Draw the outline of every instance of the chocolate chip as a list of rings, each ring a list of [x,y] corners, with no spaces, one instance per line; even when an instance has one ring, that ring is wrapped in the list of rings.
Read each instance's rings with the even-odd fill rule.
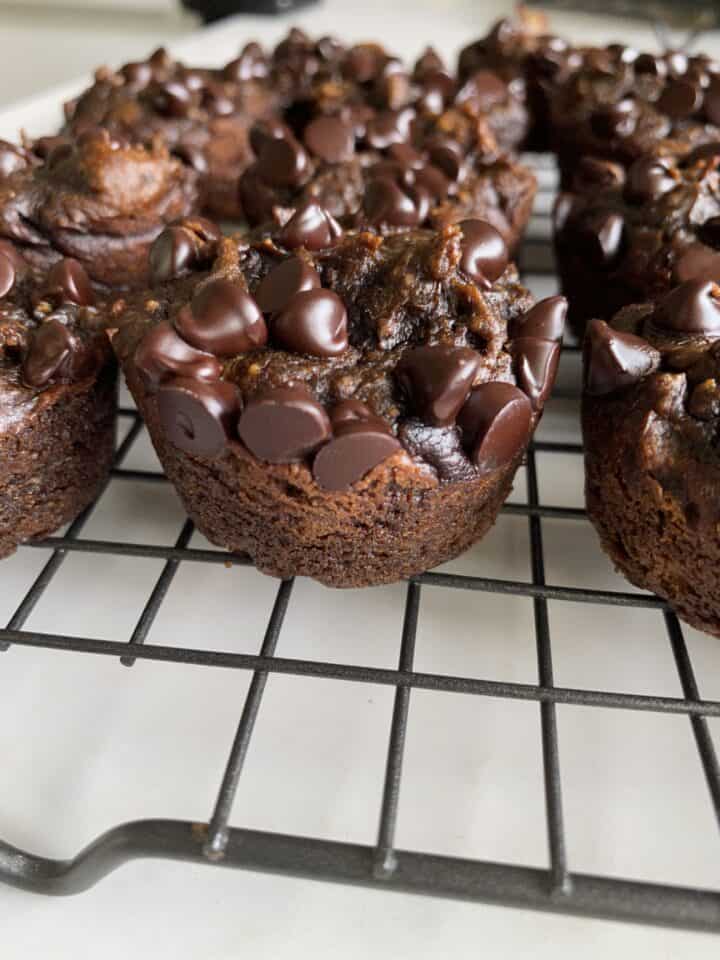
[[[332,291],[324,289],[310,289],[296,294],[283,310],[276,314],[272,322],[272,338],[282,347],[293,352],[323,357],[337,356],[348,348],[347,312],[341,299]]]
[[[153,70],[151,65],[143,61],[138,62],[130,62],[121,67],[120,72],[124,79],[127,85],[139,89],[146,87],[153,80]]]
[[[486,112],[507,99],[508,95],[508,86],[494,71],[484,69],[476,72],[469,78],[458,92],[456,99],[458,103],[470,103],[482,112]]]
[[[562,340],[568,307],[567,299],[562,296],[552,296],[538,302],[523,315],[515,320],[512,327],[512,337],[528,337],[558,342]]]
[[[277,238],[280,244],[288,249],[303,247],[311,251],[321,250],[334,245],[342,236],[342,228],[326,209],[314,200],[308,200],[296,209],[295,212],[280,231]]]
[[[229,62],[223,70],[223,78],[232,82],[240,82],[255,79],[261,79],[267,76],[268,70],[267,58],[262,48],[257,42],[252,41],[245,45],[238,58]]]
[[[675,120],[686,119],[699,110],[703,102],[703,91],[700,85],[681,78],[675,78],[668,81],[657,102],[657,108]]]
[[[419,79],[429,74],[445,71],[445,65],[442,59],[432,47],[427,47],[415,63],[413,73]]]
[[[437,167],[452,181],[458,181],[462,167],[462,150],[459,144],[454,141],[446,141],[432,145],[428,149],[428,155],[432,164]]]
[[[720,77],[715,76],[711,81],[705,93],[704,104],[704,111],[707,120],[717,126],[720,126]]]
[[[281,187],[289,187],[298,186],[304,182],[309,173],[309,159],[306,151],[290,134],[280,138],[269,137],[263,140],[260,146],[257,163],[259,171],[264,180],[272,186]]]
[[[234,101],[228,94],[222,84],[215,83],[207,80],[202,91],[202,104],[212,116],[228,116],[232,114],[236,111],[236,106]]]
[[[147,388],[154,391],[158,384],[172,376],[209,381],[219,380],[223,370],[217,358],[208,353],[196,349],[183,340],[169,322],[164,321],[150,328],[138,345],[133,358],[135,366],[140,372]]]
[[[654,201],[677,186],[679,178],[673,174],[667,161],[650,157],[637,159],[630,167],[628,171],[624,193],[625,197],[629,202],[638,203],[644,203]]]
[[[198,145],[180,143],[173,147],[172,153],[198,173],[203,174],[207,173],[209,169],[208,160],[204,149]]]
[[[509,261],[509,254],[507,246],[500,233],[487,222],[480,220],[464,220],[458,224],[462,232],[460,269],[475,282],[485,289],[490,289],[493,283],[504,273]]]
[[[368,181],[363,198],[363,209],[370,223],[377,225],[403,226],[410,227],[417,226],[428,216],[430,209],[429,196],[424,189],[411,186],[401,187],[393,180],[386,176],[378,176]]]
[[[662,299],[655,310],[654,319],[658,327],[682,334],[700,334],[716,336],[720,334],[720,286],[710,280],[689,280],[677,287]]]
[[[156,238],[151,247],[149,255],[150,272],[153,281],[159,283],[174,279],[188,273],[194,264],[195,258],[195,245],[190,234],[184,229],[180,227],[168,227]]]
[[[677,283],[683,283],[689,280],[711,280],[720,284],[720,252],[700,243],[694,243],[687,248],[675,264],[673,270],[673,280]]]
[[[471,460],[481,474],[490,473],[511,463],[524,449],[529,439],[532,420],[532,410],[530,402],[524,393],[513,385],[501,382],[488,382],[480,385],[473,391],[458,416],[458,423],[462,430],[465,444]]]
[[[249,139],[250,145],[255,155],[259,155],[264,145],[268,140],[277,139],[282,139],[291,134],[287,126],[278,120],[266,119],[251,126],[249,133]]]
[[[410,398],[414,410],[423,421],[434,426],[446,426],[452,424],[468,396],[480,366],[480,355],[472,349],[441,344],[418,347],[405,351],[396,368],[396,376],[402,388]]]
[[[426,190],[436,202],[442,202],[448,195],[450,188],[450,182],[442,171],[433,165],[428,165],[415,172],[414,180],[417,186]]]
[[[645,340],[632,334],[616,331],[602,320],[592,320],[588,328],[584,348],[584,379],[586,392],[596,396],[605,395],[638,382],[659,368],[661,354]]]
[[[624,236],[624,219],[619,213],[600,211],[592,213],[583,219],[579,225],[578,238],[586,255],[593,265],[600,269],[609,268],[614,264],[620,255]]]
[[[527,336],[513,339],[510,349],[513,356],[513,366],[518,386],[528,397],[534,410],[538,410],[542,408],[554,385],[560,354],[560,347],[559,343]]]
[[[148,58],[148,62],[154,67],[158,69],[169,69],[173,64],[172,58],[166,49],[161,46],[156,49]]]
[[[330,419],[333,426],[348,421],[352,421],[368,419],[372,419],[374,415],[368,406],[362,402],[354,398],[350,398],[340,402],[331,410]]]
[[[4,140],[0,140],[0,177],[6,177],[19,170],[26,168],[28,165],[28,160],[22,151],[12,144]]]
[[[380,71],[383,58],[383,54],[380,48],[373,44],[360,44],[350,48],[347,52],[342,67],[344,74],[359,83],[366,83],[374,79]]]
[[[316,449],[329,438],[331,431],[330,422],[324,407],[316,401],[310,391],[302,385],[293,385],[265,391],[248,402],[240,418],[238,426],[240,438],[250,451],[259,459],[275,463],[283,463],[299,460]]]
[[[22,373],[24,381],[30,386],[39,387],[45,386],[54,379],[72,376],[72,363],[73,353],[77,351],[77,343],[70,330],[58,320],[50,318],[34,331],[30,339],[27,353],[23,362]]]
[[[328,163],[337,164],[349,160],[353,155],[355,147],[355,136],[353,128],[338,117],[330,116],[322,116],[311,122],[305,129],[303,136],[304,143],[313,155]]]
[[[236,438],[236,426],[240,405],[237,389],[233,384],[219,380],[212,383],[190,378],[178,377],[163,384],[158,388],[157,403],[159,420],[167,438],[172,444],[189,454],[202,457],[215,457],[226,448],[228,441]]]
[[[209,79],[205,71],[198,69],[182,66],[179,71],[178,79],[191,92],[202,90],[208,85],[212,85],[213,81]]]
[[[59,303],[72,302],[82,306],[92,305],[95,301],[95,295],[87,273],[80,262],[71,258],[64,258],[53,265],[48,272],[43,288],[43,296],[52,302]]]
[[[584,192],[598,188],[604,189],[621,186],[625,178],[625,172],[622,166],[607,160],[591,157],[582,157],[577,165],[573,177],[573,190]]]
[[[391,110],[397,110],[407,104],[411,95],[411,83],[408,74],[399,69],[380,76],[377,80],[375,86],[377,99],[380,103]]]
[[[194,296],[190,305],[181,309],[175,320],[175,326],[181,336],[194,347],[221,357],[227,357],[261,348],[267,343],[267,328],[260,309],[252,297],[238,283],[220,277],[205,284]]]
[[[640,53],[634,61],[634,68],[636,73],[643,74],[648,74],[656,76],[665,76],[667,72],[666,64],[659,58],[647,53]]]
[[[400,442],[390,433],[386,424],[376,418],[340,421],[334,424],[334,437],[318,451],[313,464],[313,475],[321,488],[331,491],[346,490],[377,466],[401,449]]]
[[[371,117],[367,122],[365,138],[369,146],[379,150],[385,150],[394,143],[406,142],[410,136],[410,128],[415,112],[407,108],[399,111],[392,111],[388,110],[380,112]]]
[[[178,118],[187,116],[192,106],[192,95],[186,86],[177,81],[169,81],[158,86],[154,92],[152,99],[155,109],[161,114]]]
[[[408,144],[404,143],[391,144],[387,151],[388,157],[403,168],[409,170],[419,170],[425,165],[425,161],[421,153]]]
[[[591,114],[590,123],[592,130],[598,137],[611,139],[612,138],[629,136],[634,132],[637,119],[637,109],[634,100],[627,98],[614,103],[602,106]]]
[[[6,296],[10,291],[14,285],[16,278],[16,274],[14,265],[12,261],[0,251],[0,298]]]
[[[264,313],[274,313],[284,308],[293,298],[298,293],[320,287],[321,283],[318,273],[304,260],[298,257],[291,257],[272,268],[268,274],[261,280],[254,293],[255,300],[260,308]]]

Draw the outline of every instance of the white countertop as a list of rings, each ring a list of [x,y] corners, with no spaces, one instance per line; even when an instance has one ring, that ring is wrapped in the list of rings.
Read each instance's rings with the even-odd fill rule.
[[[609,957],[716,959],[720,940],[711,936],[563,917],[176,863],[139,861],[122,867],[87,893],[71,898],[47,899],[0,887],[0,955],[9,958],[223,960],[273,958],[509,958],[605,960]],[[46,857],[70,857],[103,830],[121,821],[152,816],[208,820],[250,678],[245,672],[143,662],[128,671],[109,658],[17,648],[0,655],[0,837]],[[572,870],[720,889],[720,842],[687,719],[580,707],[558,709],[569,864]],[[538,706],[532,703],[413,691],[397,841],[404,848],[539,866],[547,866]],[[375,840],[393,695],[391,688],[271,674],[234,808],[233,825],[371,844]],[[556,684],[675,696],[682,695],[660,616],[655,611],[550,602]],[[271,43],[294,21],[310,30],[360,39],[375,36],[409,56],[430,41],[448,55],[483,29],[501,4],[403,3],[367,2],[354,8],[332,2],[288,20],[245,19],[169,44],[183,56],[222,61],[254,35]],[[423,589],[415,669],[520,682],[537,682],[531,601],[487,594]],[[250,569],[182,564],[147,642],[257,653],[277,584]],[[306,581],[296,583],[278,655],[392,667],[397,663],[404,585],[368,591],[332,592]],[[161,565],[158,561],[70,554],[27,625],[37,630],[127,641]],[[175,498],[166,486],[114,481],[83,532],[86,537],[172,544],[183,516]],[[587,522],[544,520],[548,583],[630,590],[612,571]],[[32,46],[56,82],[52,95],[0,114],[0,136],[12,136],[19,125],[45,133],[58,122],[58,102],[77,86],[54,30],[35,12]],[[483,543],[448,568],[502,578],[529,579],[527,519],[506,514]],[[138,22],[117,36],[93,25],[84,13],[71,23],[93,37],[92,63],[138,56],[159,41],[157,27]],[[539,455],[542,502],[581,506],[582,484],[579,456]],[[0,623],[7,620],[48,554],[28,547],[0,566]],[[720,699],[720,643],[689,629],[685,631],[703,697]],[[555,399],[542,423],[542,438],[578,440],[575,403]],[[153,467],[155,458],[143,437],[127,466]],[[596,28],[580,17],[555,21],[580,39]],[[0,62],[0,90],[24,93],[7,63]],[[609,34],[649,45],[650,32],[608,29]],[[524,477],[520,473],[512,499],[524,500]],[[720,748],[720,722],[710,723]]]

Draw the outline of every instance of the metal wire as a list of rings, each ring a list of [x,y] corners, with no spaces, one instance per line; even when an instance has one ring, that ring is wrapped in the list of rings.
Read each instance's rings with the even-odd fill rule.
[[[706,719],[720,717],[720,701],[702,699],[679,621],[662,600],[649,594],[554,585],[546,583],[542,521],[575,522],[586,520],[584,509],[540,503],[537,454],[581,455],[578,443],[539,441],[532,444],[527,457],[528,502],[505,504],[504,514],[528,517],[532,579],[521,581],[431,571],[408,582],[397,670],[276,656],[277,642],[289,610],[293,581],[280,582],[259,653],[243,654],[231,650],[180,648],[152,642],[152,629],[181,563],[249,565],[246,555],[189,547],[194,525],[186,519],[173,546],[82,538],[92,505],[64,533],[26,546],[52,553],[0,634],[0,649],[31,647],[66,656],[81,653],[117,658],[128,667],[141,660],[250,671],[252,675],[214,805],[207,824],[165,820],[145,820],[117,826],[69,861],[48,860],[0,841],[0,880],[36,892],[60,894],[81,892],[133,857],[163,857],[276,872],[434,895],[720,932],[720,890],[700,890],[580,874],[570,869],[563,818],[561,752],[555,711],[558,704],[685,716],[689,719],[716,819],[720,826],[720,768]],[[548,870],[399,850],[395,844],[411,698],[413,689],[536,702],[540,710],[549,864]],[[374,847],[250,831],[231,826],[235,798],[261,706],[267,678],[271,673],[387,685],[395,689],[376,842]],[[664,621],[680,679],[681,698],[555,686],[553,673],[552,638],[548,601],[653,609]],[[538,670],[537,683],[517,683],[417,671],[414,667],[414,650],[423,590],[465,590],[532,599]],[[92,553],[100,564],[109,556],[147,557],[165,562],[128,642],[45,633],[25,628],[29,618],[70,552]],[[127,468],[123,464],[143,426],[135,409],[124,407],[119,415],[130,427],[116,454],[110,482],[166,483],[160,472]],[[547,242],[548,224],[538,217],[543,236],[533,236],[525,248],[527,270],[548,272]],[[537,164],[542,175],[548,170],[542,157]]]

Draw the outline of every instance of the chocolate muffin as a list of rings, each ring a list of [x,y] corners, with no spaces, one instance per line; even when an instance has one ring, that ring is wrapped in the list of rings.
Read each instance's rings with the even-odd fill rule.
[[[160,281],[142,309],[129,309],[113,342],[160,459],[192,519],[211,541],[230,550],[247,551],[261,570],[282,578],[302,573],[336,587],[376,585],[412,575],[450,559],[481,537],[494,522],[555,379],[565,308],[562,297],[535,304],[519,280],[502,238],[490,224],[470,220],[435,231],[415,229],[386,235],[363,230],[344,233],[330,214],[311,200],[281,226],[219,241],[214,261],[208,265],[209,248],[186,226],[175,227],[176,239],[158,239]],[[184,231],[199,255],[172,266],[178,231]]]
[[[623,310],[608,324],[597,319],[589,325],[585,346],[585,388],[583,402],[587,508],[605,549],[617,567],[634,585],[653,591],[669,602],[681,618],[699,629],[720,636],[720,602],[716,569],[720,556],[720,459],[718,444],[720,425],[720,286],[708,280],[687,280],[655,304],[632,305]]]
[[[146,281],[149,246],[168,223],[196,209],[197,195],[194,174],[169,155],[165,146],[157,140],[149,147],[133,145],[112,138],[108,131],[96,128],[85,132],[73,143],[59,141],[42,161],[27,150],[0,145],[0,237],[13,242],[31,266],[45,270],[66,256],[80,261],[93,281],[112,286],[142,286]]]
[[[694,278],[720,280],[720,143],[700,147],[685,157],[653,156],[637,159],[627,171],[618,163],[587,157],[578,162],[570,192],[560,193],[555,208],[555,253],[563,291],[570,303],[569,323],[580,337],[588,320],[597,317],[608,320],[623,306],[657,298],[682,281]]]
[[[109,473],[113,453],[116,404],[116,369],[106,334],[100,328],[101,311],[94,306],[95,297],[89,280],[78,260],[61,259],[46,272],[33,271],[8,241],[0,241],[0,558],[10,554],[19,543],[47,535],[76,517],[99,493]]]

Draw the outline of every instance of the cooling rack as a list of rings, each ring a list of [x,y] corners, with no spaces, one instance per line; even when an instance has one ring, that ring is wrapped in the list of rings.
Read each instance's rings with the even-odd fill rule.
[[[568,866],[557,714],[560,704],[667,715],[690,726],[716,822],[720,826],[720,770],[707,718],[720,718],[720,701],[701,698],[689,649],[677,618],[659,598],[637,592],[554,585],[545,581],[544,521],[571,523],[586,518],[582,508],[542,504],[540,494],[540,463],[552,455],[582,456],[579,443],[536,441],[527,453],[527,502],[506,504],[502,513],[527,519],[530,579],[521,580],[448,572],[428,572],[406,583],[397,669],[278,656],[275,652],[284,622],[290,616],[293,581],[279,582],[258,654],[220,649],[163,645],[147,640],[181,564],[250,565],[246,556],[192,547],[193,524],[185,519],[172,546],[89,538],[82,534],[96,506],[92,505],[62,534],[22,548],[50,552],[48,558],[0,634],[0,649],[32,647],[61,652],[64,657],[92,654],[119,660],[118,670],[144,660],[250,672],[251,678],[213,809],[206,820],[141,819],[114,826],[70,860],[49,859],[0,841],[0,881],[41,894],[74,894],[85,890],[132,858],[169,858],[431,895],[573,914],[720,932],[720,890],[577,872]],[[549,868],[450,856],[398,847],[396,839],[411,698],[416,690],[538,704]],[[369,845],[250,829],[232,822],[233,806],[269,676],[277,674],[379,685],[394,688],[394,702],[387,746],[376,844]],[[671,651],[683,696],[679,697],[555,685],[548,602],[650,609]],[[532,601],[537,671],[536,683],[511,682],[416,670],[414,664],[422,591],[472,591],[504,597],[509,605],[527,597]],[[27,626],[68,556],[77,552],[90,553],[100,566],[112,556],[155,559],[163,564],[127,642],[34,631]],[[548,283],[553,269],[548,240],[554,178],[550,158],[533,157],[541,185],[536,213],[520,256],[529,285]],[[119,412],[126,429],[117,449],[110,483],[166,484],[158,470],[133,469],[125,464],[144,428],[136,411],[128,405]]]

